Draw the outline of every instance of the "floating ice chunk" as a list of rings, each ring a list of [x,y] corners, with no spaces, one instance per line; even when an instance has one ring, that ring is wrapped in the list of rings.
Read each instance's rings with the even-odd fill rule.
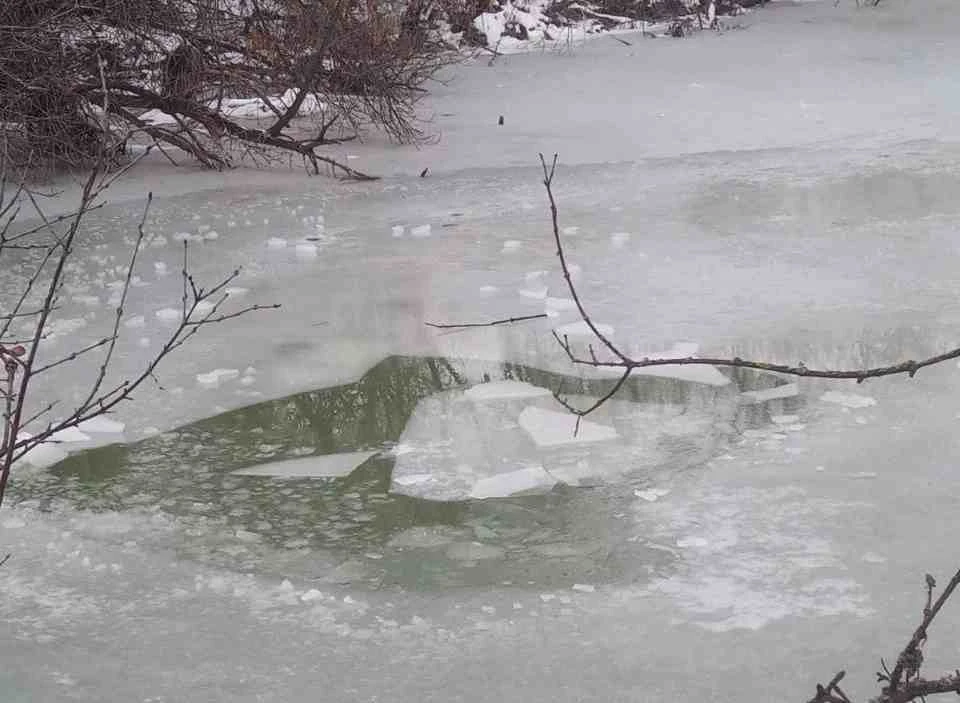
[[[405,231],[405,227],[402,225],[393,226],[391,231],[394,238],[400,238],[404,236]]]
[[[549,390],[529,383],[510,380],[503,380],[478,384],[465,391],[464,395],[475,402],[543,397],[552,395]]]
[[[508,240],[503,243],[502,248],[503,253],[511,252],[519,250],[521,246],[521,242],[517,240]]]
[[[740,394],[740,398],[752,403],[759,403],[777,399],[781,399],[793,397],[799,395],[799,388],[797,383],[788,383],[773,388],[751,391],[746,391]]]
[[[708,540],[700,537],[687,537],[678,539],[676,543],[678,547],[684,548],[693,547],[707,547],[709,544]]]
[[[553,311],[557,311],[576,310],[576,304],[574,300],[570,298],[565,298],[547,297],[545,300],[545,308],[548,312]]]
[[[588,584],[584,584],[576,583],[572,585],[571,589],[575,591],[587,593],[592,593],[596,591],[595,586]]]
[[[470,493],[470,498],[481,499],[500,497],[505,497],[531,491],[542,491],[551,489],[557,481],[540,466],[533,466],[480,479],[473,486]]]
[[[138,341],[138,345],[142,348],[146,348],[151,345],[151,341],[149,337],[141,337]]]
[[[227,287],[224,291],[224,293],[232,297],[240,297],[246,295],[249,291],[249,289],[241,287]]]
[[[411,486],[429,482],[433,477],[429,474],[410,474],[412,475],[396,476],[393,478],[394,482],[401,486]]]
[[[315,244],[308,242],[301,242],[296,245],[295,252],[297,257],[303,259],[310,259],[315,258],[318,254],[318,249]]]
[[[273,237],[268,239],[266,243],[267,248],[272,249],[279,249],[286,248],[288,243],[286,239],[277,237]]]
[[[499,289],[495,286],[489,285],[485,285],[480,287],[480,292],[486,294],[491,294],[497,292]]]
[[[473,561],[502,558],[505,554],[505,550],[499,547],[478,542],[456,542],[448,546],[446,551],[446,555],[449,559],[457,561]]]
[[[309,589],[300,596],[300,600],[303,602],[310,602],[324,599],[324,594],[320,591],[316,589]]]
[[[163,308],[155,313],[156,317],[163,322],[177,322],[181,320],[182,316],[182,310],[179,310],[171,308]]]
[[[837,404],[849,408],[858,409],[874,406],[878,403],[874,398],[856,394],[833,391],[828,391],[821,396],[820,400]]]
[[[849,474],[849,477],[855,479],[873,479],[878,477],[877,472],[869,471],[862,471],[860,472],[856,472]]]
[[[533,289],[522,289],[518,290],[519,294],[524,297],[534,299],[546,299],[548,290],[546,286]]]
[[[651,488],[653,489],[639,490],[641,489],[634,490],[634,495],[648,502],[655,502],[670,493],[670,489]]]
[[[153,266],[154,270],[157,275],[162,276],[166,275],[168,271],[166,263],[161,261],[154,261]]]
[[[562,229],[562,234],[567,235],[576,235],[579,231],[579,226],[567,226]]]
[[[216,230],[212,230],[207,232],[203,235],[203,239],[210,241],[211,240],[215,240],[219,238],[219,234]]]
[[[140,315],[136,315],[124,321],[124,325],[129,328],[141,328],[145,326],[145,320],[144,316]]]
[[[580,336],[594,336],[593,332],[583,320],[576,322],[561,326],[555,330],[558,335],[571,337]],[[613,327],[609,325],[595,323],[596,329],[605,336],[612,335],[614,331]]]
[[[863,562],[870,563],[885,563],[887,560],[887,558],[883,556],[873,552],[866,552],[861,558]]]
[[[567,444],[603,441],[615,439],[619,436],[614,428],[585,420],[566,412],[559,412],[533,407],[526,407],[519,417],[519,424],[531,437],[538,446],[553,446]],[[576,422],[580,420],[578,429]]]
[[[201,300],[195,305],[193,312],[194,317],[201,317],[206,315],[212,311],[214,307],[214,304],[207,300]]]
[[[76,427],[67,427],[51,436],[50,440],[54,442],[68,443],[85,442],[90,440],[90,436],[80,430]]]
[[[172,240],[180,242],[187,242],[192,241],[196,238],[192,234],[185,232],[178,232],[172,235]]]
[[[322,455],[318,455],[267,463],[233,471],[233,475],[258,476],[281,478],[335,478],[344,477],[377,453],[373,451],[362,451]]]
[[[219,368],[209,372],[196,375],[197,383],[201,386],[207,388],[216,388],[223,382],[233,380],[239,377],[240,373],[238,369],[228,368]]]
[[[533,271],[525,273],[525,279],[527,283],[535,283],[540,281],[547,275],[547,271],[539,270],[537,271]]]
[[[78,425],[78,429],[83,432],[95,434],[122,434],[125,428],[125,424],[101,415],[90,419],[83,422]]]
[[[431,236],[431,225],[427,224],[411,227],[410,233],[412,237],[417,238],[425,238]]]
[[[630,238],[630,233],[624,232],[615,232],[610,236],[611,243],[614,248],[619,248],[623,247]]]
[[[100,307],[100,300],[97,296],[89,295],[74,295],[72,299],[75,302],[90,307]]]

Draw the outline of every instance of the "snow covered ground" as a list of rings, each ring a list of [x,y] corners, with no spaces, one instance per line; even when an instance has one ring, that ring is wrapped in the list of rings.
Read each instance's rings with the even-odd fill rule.
[[[90,243],[79,256],[52,352],[95,338],[112,315],[109,303],[145,190],[155,191],[149,229],[155,236],[133,292],[118,371],[136,369],[177,307],[178,240],[189,236],[195,272],[201,279],[244,265],[236,285],[238,301],[283,302],[284,308],[235,325],[220,325],[160,371],[164,390],[149,388],[116,419],[136,449],[113,445],[118,467],[126,455],[150,471],[143,446],[171,466],[169,493],[200,491],[224,481],[234,515],[175,509],[156,497],[166,474],[104,476],[102,465],[77,472],[65,492],[63,475],[27,466],[14,479],[12,504],[0,511],[0,551],[13,553],[0,572],[0,701],[672,701],[801,699],[817,681],[844,667],[859,699],[873,690],[878,656],[892,657],[909,634],[922,608],[923,573],[943,579],[956,568],[957,369],[953,364],[863,386],[802,382],[737,398],[735,421],[714,445],[697,444],[685,423],[670,442],[661,436],[681,413],[716,424],[716,408],[694,393],[678,409],[668,399],[641,399],[664,424],[643,440],[677,450],[653,464],[604,458],[608,443],[628,444],[619,425],[597,416],[592,441],[564,450],[585,452],[608,470],[603,484],[506,500],[488,474],[471,479],[469,504],[410,501],[404,530],[378,527],[376,488],[388,454],[343,456],[370,469],[338,502],[351,525],[324,522],[325,540],[286,535],[319,512],[336,477],[350,468],[324,460],[320,468],[303,457],[260,473],[327,472],[311,489],[302,477],[216,476],[217,420],[174,434],[168,430],[224,411],[337,384],[352,384],[389,355],[525,364],[555,374],[573,374],[550,337],[550,328],[577,323],[553,257],[536,152],[562,154],[555,190],[579,286],[595,317],[615,338],[645,354],[698,344],[699,354],[739,354],[812,365],[870,364],[920,356],[956,344],[960,16],[947,0],[884,0],[878,8],[776,2],[743,18],[744,29],[682,40],[607,37],[562,52],[500,57],[458,68],[428,103],[440,141],[419,149],[388,147],[376,140],[337,148],[335,156],[388,178],[369,185],[246,170],[216,175],[151,160],[110,192],[111,206],[90,216]],[[547,397],[526,387],[447,389],[415,400],[407,444],[452,436],[485,460],[501,446],[510,459],[510,486],[540,487],[557,427]],[[954,669],[960,617],[948,606],[927,647],[927,667]],[[556,316],[510,328],[441,332],[423,322],[460,322],[545,312]],[[81,391],[81,369],[51,380],[44,397],[65,397]],[[397,447],[344,446],[339,452],[390,451],[395,470],[411,460]],[[409,466],[394,479],[438,471],[465,476],[445,464]],[[59,498],[18,500],[16,481]],[[702,397],[742,389],[697,382]],[[0,271],[4,296],[16,281],[15,269]],[[290,512],[256,516],[256,506],[289,506]],[[517,422],[501,445],[495,423]],[[84,442],[115,435],[93,427]]]

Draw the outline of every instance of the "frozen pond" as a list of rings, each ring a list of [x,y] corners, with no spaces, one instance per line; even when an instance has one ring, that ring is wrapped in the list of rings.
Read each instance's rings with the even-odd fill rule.
[[[160,342],[179,299],[179,238],[191,236],[192,269],[207,281],[241,263],[237,300],[284,304],[281,310],[208,330],[107,426],[87,427],[82,450],[51,466],[20,466],[0,518],[0,550],[14,555],[0,571],[0,701],[486,701],[803,700],[840,667],[848,670],[848,694],[867,697],[880,656],[893,657],[920,616],[924,572],[944,580],[955,568],[959,372],[954,364],[860,387],[700,369],[640,376],[574,436],[551,391],[584,405],[610,387],[611,377],[571,369],[550,330],[576,335],[577,320],[556,264],[535,152],[562,152],[555,193],[580,291],[597,321],[635,352],[735,355],[825,367],[873,365],[924,356],[956,345],[960,150],[956,142],[960,18],[950,4],[885,1],[877,9],[782,3],[742,18],[748,28],[679,42],[637,39],[631,49],[604,38],[568,55],[518,56],[467,66],[432,99],[443,140],[416,152],[368,144],[345,147],[341,157],[390,177],[374,184],[346,185],[289,174],[176,172],[158,161],[120,187],[109,206],[89,217],[89,244],[78,254],[50,354],[97,339],[111,318],[117,271],[147,188],[157,191],[140,279],[133,291],[117,372],[131,372]],[[956,668],[960,615],[949,605],[926,648],[930,673]],[[39,387],[40,397],[69,399],[82,392],[85,369],[79,366]],[[549,317],[517,325],[449,331],[425,326],[543,313]],[[8,295],[21,272],[14,266],[0,271],[0,295]]]

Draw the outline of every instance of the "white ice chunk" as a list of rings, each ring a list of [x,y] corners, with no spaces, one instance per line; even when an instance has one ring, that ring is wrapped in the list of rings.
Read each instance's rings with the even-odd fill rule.
[[[709,545],[708,540],[700,537],[686,537],[678,539],[676,543],[678,547],[684,548],[693,547],[705,547]]]
[[[568,412],[558,412],[529,406],[519,415],[519,424],[531,437],[538,446],[552,446],[576,443],[596,442],[615,439],[619,436],[614,428],[579,418],[579,428],[577,428],[578,417]]]
[[[489,285],[485,285],[480,287],[480,292],[486,294],[491,294],[497,292],[499,289],[495,286]]]
[[[301,242],[296,245],[295,251],[298,258],[305,259],[311,259],[316,257],[318,253],[318,249],[315,244],[308,242]]]
[[[431,225],[427,224],[411,227],[410,233],[412,237],[417,238],[425,238],[431,236]]]
[[[588,584],[584,584],[576,583],[572,585],[571,589],[575,591],[586,593],[592,593],[596,591],[595,586]]]
[[[162,276],[167,274],[167,266],[165,262],[159,261],[153,262],[153,267],[156,274]]]
[[[855,394],[832,391],[828,391],[821,396],[820,400],[837,404],[849,408],[859,409],[874,406],[878,403],[872,397]]]
[[[656,502],[660,498],[669,494],[671,490],[667,489],[651,488],[652,489],[640,490],[641,489],[634,490],[634,495],[648,502]]]
[[[576,235],[579,231],[579,226],[567,226],[562,229],[562,234],[567,235]]]
[[[748,402],[759,403],[777,399],[789,398],[799,395],[799,387],[797,383],[788,383],[772,388],[753,391],[746,391],[740,394],[741,398]]]
[[[521,246],[521,242],[517,240],[508,240],[503,243],[502,252],[512,252],[518,250]]]
[[[523,289],[518,290],[518,292],[521,296],[533,299],[546,299],[548,290],[544,285],[544,287]]]
[[[238,378],[240,374],[239,369],[229,368],[218,368],[207,373],[197,374],[196,379],[199,385],[206,388],[216,388],[223,382],[232,380]]]
[[[141,328],[145,326],[145,320],[144,316],[140,315],[136,315],[124,321],[124,325],[129,328]]]
[[[287,247],[287,240],[282,238],[277,237],[273,237],[268,239],[266,243],[267,248],[272,249],[281,249]]]
[[[55,433],[50,439],[55,442],[69,443],[82,442],[90,441],[90,436],[80,430],[76,427],[68,427]]]
[[[233,471],[234,475],[259,476],[282,478],[333,478],[344,477],[377,453],[373,451],[362,451],[322,455],[318,455],[267,463]]]
[[[405,228],[403,225],[397,225],[393,226],[391,231],[394,238],[400,238],[404,236]]]
[[[470,498],[481,499],[500,497],[505,497],[531,491],[542,492],[551,488],[556,484],[556,480],[540,466],[532,466],[518,470],[486,477],[479,480],[474,484],[470,494]]]
[[[465,391],[464,395],[475,402],[543,397],[552,395],[549,390],[529,383],[510,380],[505,380],[478,384]]]
[[[78,427],[83,432],[95,434],[123,434],[125,427],[124,423],[116,421],[102,415],[90,419],[79,424]]]
[[[164,322],[176,322],[180,320],[182,316],[182,310],[178,310],[173,308],[165,308],[157,311],[155,314],[158,319]]]

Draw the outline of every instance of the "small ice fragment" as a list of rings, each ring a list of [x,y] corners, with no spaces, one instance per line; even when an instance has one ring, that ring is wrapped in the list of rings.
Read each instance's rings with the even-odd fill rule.
[[[141,337],[138,341],[138,345],[142,348],[146,348],[151,345],[151,341],[149,337]]]
[[[861,557],[862,561],[869,563],[884,563],[887,561],[886,557],[873,552],[867,552]]]
[[[858,417],[855,417],[855,423],[860,425],[864,425],[868,424],[868,420],[864,417],[860,416],[856,416]]]
[[[158,319],[164,322],[174,322],[179,321],[182,317],[182,312],[183,311],[171,308],[165,308],[157,311],[155,314]]]
[[[141,328],[145,326],[145,320],[144,316],[140,315],[136,315],[128,319],[124,323],[124,325],[129,328]]]
[[[799,416],[795,415],[776,415],[771,417],[772,422],[779,425],[791,425],[797,423],[799,420]]]
[[[324,598],[324,594],[320,591],[316,589],[309,589],[300,596],[300,600],[303,602],[310,602],[318,600],[322,600]]]
[[[545,603],[556,599],[556,595],[551,593],[544,593],[539,595],[540,600]]]
[[[706,539],[699,537],[687,537],[678,539],[676,543],[678,547],[684,548],[691,547],[706,547],[709,543]]]
[[[518,290],[519,294],[524,297],[534,299],[545,299],[547,296],[548,287],[541,287],[543,288],[529,289],[522,289]]]
[[[529,272],[525,274],[525,279],[527,283],[534,283],[540,281],[548,273],[545,271],[539,270],[535,271]]]
[[[196,303],[193,313],[194,317],[201,317],[206,315],[212,311],[214,307],[214,303],[206,300],[202,300]]]
[[[246,295],[249,291],[249,289],[241,287],[227,287],[224,291],[224,293],[232,297],[238,297]]]
[[[176,241],[183,242],[189,241],[193,239],[193,235],[189,233],[185,232],[178,232],[172,235],[172,239]]]
[[[104,416],[98,416],[82,422],[78,425],[78,429],[84,432],[96,434],[120,434],[124,432],[125,427],[124,423],[110,419]]]
[[[503,253],[517,251],[521,246],[521,242],[517,240],[508,240],[503,243],[502,250]]]
[[[652,489],[641,490],[639,489],[634,490],[634,495],[648,502],[655,502],[670,493],[669,489],[652,488]]]
[[[206,240],[215,240],[219,238],[218,231],[212,230],[206,233],[202,236]]]
[[[596,591],[595,586],[588,584],[584,584],[576,583],[570,588],[575,591],[587,593],[592,593]]]
[[[76,295],[72,298],[74,302],[85,305],[89,307],[99,307],[100,303],[100,299],[96,296],[90,295]]]
[[[610,237],[612,246],[616,248],[620,248],[626,244],[630,237],[630,234],[626,232],[615,232]]]
[[[815,471],[819,472],[823,472],[826,470],[824,465],[819,465],[815,467]]]
[[[266,245],[270,249],[281,249],[287,247],[287,240],[282,238],[277,237],[273,237],[267,240]]]
[[[296,245],[295,253],[298,258],[305,259],[313,258],[317,256],[318,252],[316,245],[308,242],[301,242]]]
[[[413,227],[410,232],[411,236],[415,238],[425,238],[431,236],[431,225],[426,224]]]
[[[245,376],[240,379],[240,384],[244,386],[248,386],[252,385],[256,383],[256,378],[253,376]]]
[[[562,234],[567,235],[576,235],[579,231],[579,226],[567,226],[562,229]]]
[[[855,479],[870,479],[877,478],[878,474],[872,471],[862,471],[860,472],[856,472],[849,474],[849,477]]]
[[[196,379],[199,385],[206,388],[215,388],[223,382],[235,379],[239,377],[240,373],[238,369],[226,368],[219,368],[207,373],[197,374]]]
[[[493,606],[483,605],[485,606],[481,606],[480,610],[486,614],[492,615],[495,614],[496,610]]]
[[[160,261],[156,261],[152,263],[156,274],[162,276],[167,274],[167,266],[165,262]]]
[[[491,294],[497,292],[499,289],[495,286],[489,285],[485,285],[480,287],[480,292],[486,294]]]
[[[392,236],[395,238],[400,238],[404,236],[405,228],[403,225],[397,225],[392,227]]]
[[[823,401],[838,404],[846,408],[859,409],[874,406],[878,403],[872,397],[849,393],[843,393],[835,391],[828,391],[819,398]]]

